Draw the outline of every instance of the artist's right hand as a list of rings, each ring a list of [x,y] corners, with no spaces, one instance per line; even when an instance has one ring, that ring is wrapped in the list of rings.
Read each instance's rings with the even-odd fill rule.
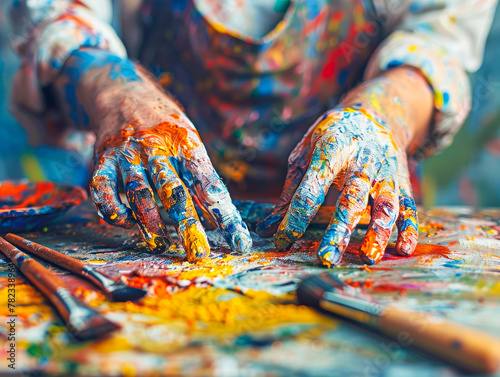
[[[89,49],[74,52],[67,61],[58,85],[60,93],[68,93],[75,86],[79,102],[84,108],[90,120],[90,126],[96,135],[95,152],[95,169],[91,185],[91,194],[101,217],[110,224],[130,229],[137,223],[147,244],[153,253],[161,253],[167,250],[172,242],[155,201],[152,183],[176,229],[189,261],[195,261],[208,255],[210,250],[206,235],[195,208],[194,199],[210,214],[233,251],[248,252],[252,242],[247,228],[231,199],[227,189],[213,167],[206,150],[194,126],[173,99],[163,91],[151,76],[142,67],[103,51]],[[131,208],[120,200],[119,189],[122,185]]]
[[[194,206],[193,196],[197,197],[199,202],[211,215],[233,250],[243,252],[251,247],[251,239],[245,224],[232,202],[227,189],[214,169],[198,134],[192,124],[183,116],[174,113],[164,117],[163,122],[150,127],[141,127],[136,124],[128,125],[116,134],[106,138],[99,149],[99,158],[91,185],[92,196],[102,218],[110,224],[128,228],[138,224],[142,232],[143,238],[154,253],[164,252],[172,242],[159,213],[149,181],[153,183],[166,210],[176,229],[189,261],[195,261],[208,255],[210,250],[205,233]],[[120,176],[130,207],[129,208],[119,200],[118,191]]]

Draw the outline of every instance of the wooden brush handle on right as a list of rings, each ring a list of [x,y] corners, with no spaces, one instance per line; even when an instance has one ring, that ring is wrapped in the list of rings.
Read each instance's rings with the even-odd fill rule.
[[[480,374],[492,374],[498,371],[500,364],[500,340],[483,332],[424,314],[392,307],[386,307],[380,317],[379,321],[380,329],[385,333],[398,340],[401,346],[415,346],[437,356],[450,363],[459,367],[468,372]]]

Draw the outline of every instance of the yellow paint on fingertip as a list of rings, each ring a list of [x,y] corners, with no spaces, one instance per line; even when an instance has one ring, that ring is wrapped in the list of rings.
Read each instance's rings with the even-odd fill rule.
[[[328,252],[322,257],[319,257],[319,258],[323,265],[325,265],[328,269],[332,268],[332,264],[329,260],[328,258],[329,258],[331,254],[332,253]]]

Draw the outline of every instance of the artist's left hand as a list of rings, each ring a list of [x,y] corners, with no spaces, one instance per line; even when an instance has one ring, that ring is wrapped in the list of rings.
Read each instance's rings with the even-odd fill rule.
[[[270,236],[275,232],[275,243],[278,249],[286,250],[302,235],[322,204],[331,186],[340,191],[335,213],[318,249],[318,256],[322,263],[330,267],[338,265],[354,230],[367,206],[371,203],[371,221],[361,247],[360,256],[365,263],[373,264],[382,259],[395,222],[399,231],[396,247],[397,252],[402,255],[412,254],[418,239],[418,223],[415,203],[412,195],[407,164],[407,149],[411,142],[411,133],[405,122],[405,112],[403,104],[394,103],[401,100],[394,92],[402,91],[395,82],[385,77],[366,84],[347,97],[339,108],[329,111],[317,120],[294,150],[289,158],[288,173],[284,189],[277,205],[269,216],[257,228],[258,233],[264,236]],[[393,110],[383,118],[384,112],[378,111],[383,103],[392,106]],[[390,93],[393,97],[385,98],[386,93]],[[378,94],[378,99],[373,103],[373,97]]]

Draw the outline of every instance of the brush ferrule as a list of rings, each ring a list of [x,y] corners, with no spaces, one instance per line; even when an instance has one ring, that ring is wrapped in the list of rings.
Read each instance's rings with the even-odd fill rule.
[[[329,291],[324,293],[323,299],[321,300],[320,305],[323,309],[342,316],[354,321],[370,326],[376,326],[378,323],[380,315],[384,308],[379,304],[353,297],[344,295]]]
[[[77,333],[86,327],[88,322],[92,317],[96,315],[96,312],[84,305],[80,302],[72,295],[70,291],[62,287],[57,289],[56,295],[59,299],[64,305],[68,312],[67,327],[73,332],[77,332]]]
[[[105,275],[91,267],[90,265],[86,264],[83,268],[83,272],[84,276],[91,280],[95,284],[103,289],[107,293],[111,295],[114,287],[118,283],[113,279]]]

